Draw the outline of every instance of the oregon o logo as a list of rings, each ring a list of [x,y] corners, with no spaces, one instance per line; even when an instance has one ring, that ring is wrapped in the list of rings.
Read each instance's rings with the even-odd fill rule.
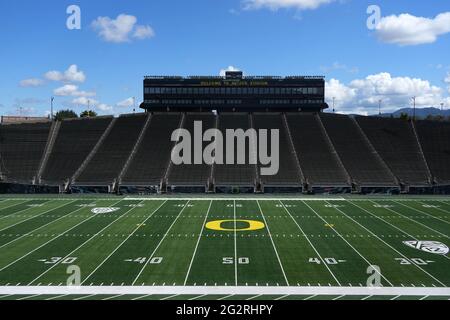
[[[262,222],[253,220],[245,220],[237,219],[235,220],[232,219],[228,220],[217,220],[208,222],[205,226],[208,229],[218,231],[253,231],[262,229],[266,226]],[[234,225],[235,221],[237,223],[243,223],[248,225],[245,227],[236,227],[236,230],[234,227],[230,228],[223,227],[223,224],[228,223],[233,223]]]

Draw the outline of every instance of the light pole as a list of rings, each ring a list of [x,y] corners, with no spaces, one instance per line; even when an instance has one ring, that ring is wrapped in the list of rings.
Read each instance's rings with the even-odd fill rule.
[[[413,120],[415,123],[416,117],[416,96],[414,96],[412,97],[413,101]]]
[[[335,113],[335,101],[336,97],[334,97],[332,98],[333,102],[333,113]]]
[[[52,95],[51,100],[51,110],[50,117],[53,122],[53,106],[54,98]]]
[[[379,114],[381,117],[381,107],[382,99],[381,99],[378,101],[379,105],[378,106],[379,110]]]
[[[442,103],[440,104],[441,108],[441,114],[443,118],[444,116],[444,103]]]

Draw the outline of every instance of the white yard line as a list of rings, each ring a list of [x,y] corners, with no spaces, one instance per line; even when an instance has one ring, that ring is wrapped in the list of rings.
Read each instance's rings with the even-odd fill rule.
[[[121,294],[126,295],[182,295],[349,295],[372,296],[386,295],[389,296],[401,295],[424,296],[450,296],[450,288],[436,287],[331,287],[326,286],[316,287],[259,286],[147,286],[83,286],[79,287],[73,286],[0,286],[0,294],[7,295],[32,295],[37,294],[44,295],[117,295]]]
[[[117,250],[121,248],[124,243],[129,240],[130,237],[134,235],[135,232],[139,230],[142,224],[146,223],[148,219],[150,219],[165,203],[166,205],[167,200],[166,200],[159,206],[136,228],[129,234],[127,238],[114,249],[98,266],[83,280],[81,284],[83,284],[100,268]]]
[[[161,300],[167,300],[175,297],[179,295],[180,294],[174,294],[160,299]]]
[[[29,201],[33,201],[29,199],[27,200],[21,200],[21,202],[15,203],[11,205],[1,208],[0,207],[0,212],[4,210],[8,209],[15,206],[23,204]],[[15,199],[6,199],[5,201],[11,200],[11,201]],[[17,213],[16,211],[15,213]],[[8,216],[7,214],[6,216]]]
[[[266,220],[262,209],[258,200],[256,201],[262,217],[266,226],[268,234],[270,239],[275,253],[279,264],[283,274],[285,281],[288,286],[290,285],[283,266],[274,242],[271,234],[269,226]]]
[[[116,295],[112,295],[114,296],[107,297],[101,300],[107,301],[105,300],[109,300],[120,297],[121,296],[123,296],[123,294],[118,294]]]
[[[198,299],[207,296],[205,294],[201,294],[203,295],[196,296],[192,298],[188,299],[189,301],[196,300]]]
[[[14,215],[23,213],[24,212],[31,209],[36,209],[36,207],[31,206],[26,208],[25,208],[21,210],[15,212],[2,216],[0,216],[0,220],[10,217]],[[26,201],[18,204],[15,205],[18,205],[26,203]],[[8,228],[10,227],[8,227],[0,230],[1,231],[2,231]],[[3,208],[1,211],[6,208]],[[42,203],[43,204],[47,202]],[[30,202],[32,201],[31,199]],[[49,202],[51,201],[46,201]],[[13,206],[9,206],[11,207]]]
[[[237,267],[238,263],[237,259],[237,233],[236,228],[237,230],[236,213],[236,201],[234,198],[233,203],[234,221],[234,261],[235,269],[234,267],[235,273],[235,286],[238,286],[238,271]]]
[[[84,208],[81,207],[77,209],[66,214],[55,220],[50,221],[50,222],[43,225],[30,231],[25,234],[6,243],[2,245],[0,245],[0,249],[14,242],[31,234],[37,231],[38,230],[43,228],[60,220]],[[73,201],[48,211],[49,212],[60,208],[64,206],[72,204],[72,203],[78,201],[76,200]]]
[[[141,269],[137,276],[135,278],[132,284],[135,285],[135,284],[140,276],[143,272],[161,245],[165,239],[167,235],[178,220],[178,219],[186,208],[187,208],[190,201],[190,200],[185,203],[185,204],[175,219],[167,230],[159,243],[147,260],[144,265]]]
[[[121,214],[111,222],[103,228],[91,236],[85,241],[80,245],[65,256],[56,263],[54,264],[43,272],[28,284],[29,285],[33,284],[33,283],[46,274],[54,268],[60,265],[62,261],[69,257],[99,235],[101,233],[120,220],[133,210],[137,208],[136,207],[132,207],[129,209]]]
[[[318,256],[322,263],[327,269],[333,278],[340,287],[341,285],[341,284],[337,278],[331,270],[328,265],[324,260],[321,255],[312,243],[308,236],[306,234],[298,223],[294,218],[290,212],[282,201],[279,201],[281,205],[282,205],[284,209],[288,214],[297,226],[304,236],[305,238]]]
[[[45,246],[55,240],[62,236],[73,229],[86,222],[98,215],[99,214],[93,214],[93,215],[85,219],[61,233],[57,236],[44,243],[36,248],[30,251],[24,255],[18,258],[4,267],[0,269],[0,272],[6,269],[29,255],[34,252]],[[109,207],[113,206],[121,201],[122,200],[120,200],[110,206]]]
[[[323,221],[327,224],[331,226],[330,227],[343,241],[347,243],[347,245],[355,251],[369,266],[373,264],[366,258],[355,248],[332,226],[321,216],[311,207],[306,203],[303,203],[312,211]],[[387,281],[389,285],[393,286],[393,285],[383,274],[379,273],[379,275]]]
[[[361,224],[348,215],[340,209],[336,207],[336,209],[349,219],[363,228],[371,234],[376,238],[382,242],[392,250],[399,254],[400,255],[404,258],[408,259],[408,257],[382,239],[377,235],[366,227]],[[421,267],[418,265],[414,263],[413,265],[430,277],[445,287],[445,284],[436,278]],[[366,212],[372,215],[373,216],[378,217],[369,211],[351,202],[349,202],[349,203]],[[381,218],[378,218],[382,221],[393,227],[390,223]],[[407,233],[396,227],[395,228],[404,233],[407,234]]]
[[[285,298],[289,296],[290,295],[281,295],[281,296],[274,299],[275,301],[284,299]]]
[[[252,300],[261,296],[261,294],[259,294],[254,296],[253,296],[246,299],[248,301]]]
[[[423,211],[410,206],[399,202],[397,201],[391,201],[393,202],[401,205],[415,211],[423,214],[432,218],[440,221],[450,225],[450,222],[434,216],[427,213]],[[440,209],[438,208],[437,208],[435,209]]]
[[[445,237],[450,239],[450,237],[449,236],[442,233],[436,230],[417,221],[406,216],[402,214],[397,211],[387,207],[383,209],[386,209],[392,212],[409,220],[426,228],[432,231]],[[378,205],[379,204],[374,201],[370,201],[373,203]]]
[[[63,294],[59,295],[56,295],[56,296],[45,299],[46,300],[53,300],[64,297],[65,296],[67,296],[67,294]]]
[[[186,285],[193,263],[194,260],[196,256],[197,251],[204,229],[210,211],[213,201],[211,200],[201,229],[197,242],[195,247],[194,252],[191,258],[191,259],[185,279],[184,284],[185,285]]]

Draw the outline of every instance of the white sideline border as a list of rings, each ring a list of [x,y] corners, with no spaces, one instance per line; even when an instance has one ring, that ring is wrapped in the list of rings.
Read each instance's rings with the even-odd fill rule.
[[[126,295],[152,295],[156,294],[173,295],[274,295],[344,295],[399,296],[450,296],[450,288],[444,287],[335,287],[312,287],[263,286],[77,286],[0,286],[0,295]]]

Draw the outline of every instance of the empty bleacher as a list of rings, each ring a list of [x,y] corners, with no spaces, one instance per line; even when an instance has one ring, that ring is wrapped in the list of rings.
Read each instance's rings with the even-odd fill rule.
[[[181,113],[156,113],[151,115],[150,123],[136,152],[122,180],[122,185],[159,185],[166,171],[170,158],[173,142],[171,142],[171,135],[180,125],[181,117]]]
[[[289,138],[283,123],[283,116],[279,113],[253,113],[253,122],[254,128],[258,130],[263,129],[268,129],[268,153],[271,154],[271,147],[270,130],[275,129],[279,130],[279,157],[280,161],[279,166],[279,172],[275,175],[268,175],[260,176],[261,181],[266,185],[302,185],[301,175],[297,167],[295,156],[291,151]]]
[[[50,122],[44,123],[10,124],[4,125],[0,125],[0,173],[4,180],[11,182],[31,183],[36,176],[43,154],[45,150],[51,126]]]
[[[417,121],[415,124],[422,148],[424,154],[432,175],[438,184],[450,184],[450,122],[442,122],[422,120],[423,121]]]
[[[427,185],[429,182],[428,171],[425,163],[420,151],[418,143],[413,131],[411,124],[407,121],[400,119],[389,119],[377,117],[365,117],[359,116],[355,118],[379,154],[397,178],[403,183],[410,185]]]
[[[96,118],[74,119],[62,121],[59,131],[45,167],[41,179],[43,183],[54,184],[61,184],[70,179],[86,158],[94,147],[112,120],[112,117],[100,117]]]
[[[110,185],[117,179],[131,152],[145,123],[147,115],[143,114],[137,115],[125,115],[118,118],[111,130],[92,158],[88,163],[77,179],[75,184],[80,185]]]
[[[320,115],[321,119],[334,146],[347,171],[350,175],[355,183],[361,186],[392,186],[396,185],[395,179],[389,170],[383,164],[378,157],[373,151],[356,124],[349,116],[330,114],[325,113]]]
[[[234,165],[225,164],[226,159],[224,154],[224,164],[214,164],[214,179],[217,186],[229,185],[234,186],[252,186],[255,184],[256,176],[256,165],[249,164],[248,150],[250,146],[247,139],[246,146],[246,164],[236,164],[237,160],[236,153],[237,145],[235,142],[235,156]],[[226,129],[243,129],[245,132],[250,126],[249,114],[245,113],[223,113],[219,115],[218,126],[223,135],[225,140]],[[225,141],[224,142],[224,150],[225,148]]]
[[[288,113],[287,116],[289,127],[302,171],[309,185],[314,186],[321,186],[325,187],[332,186],[344,186],[349,185],[348,179],[344,170],[338,161],[337,156],[333,152],[332,146],[328,142],[319,122],[316,114],[301,113],[295,114]]]
[[[191,164],[185,165],[187,164],[176,165],[172,164],[168,180],[168,185],[181,185],[188,186],[192,185],[201,186],[206,186],[211,174],[211,166],[204,163],[203,160],[203,149],[212,142],[202,142],[201,157],[202,164],[194,164],[194,144],[192,143],[192,151]],[[199,120],[202,124],[201,138],[205,131],[215,127],[216,119],[215,115],[211,113],[192,113],[190,114],[186,114],[183,128],[187,129],[191,134],[192,142],[194,138],[194,122]]]

